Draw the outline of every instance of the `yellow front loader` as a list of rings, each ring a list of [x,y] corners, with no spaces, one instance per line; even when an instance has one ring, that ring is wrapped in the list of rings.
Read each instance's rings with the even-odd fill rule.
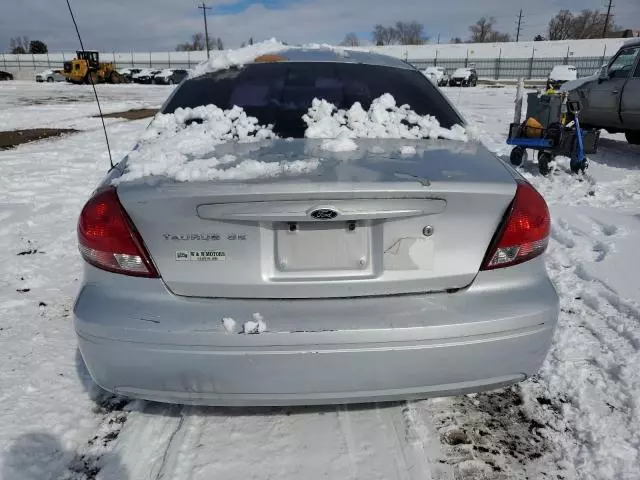
[[[118,84],[124,81],[123,77],[117,72],[113,63],[100,63],[99,58],[99,53],[96,51],[78,51],[76,59],[64,63],[64,74],[68,82],[79,84],[93,82],[94,84],[101,83],[107,83]]]

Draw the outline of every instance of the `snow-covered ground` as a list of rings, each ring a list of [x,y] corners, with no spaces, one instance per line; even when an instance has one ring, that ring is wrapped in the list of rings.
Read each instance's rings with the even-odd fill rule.
[[[81,274],[81,261],[76,249],[75,224],[79,209],[109,164],[90,90],[84,87],[26,82],[0,83],[0,130],[40,127],[75,128],[83,132],[0,151],[0,431],[0,480],[94,479],[245,479],[249,478],[414,479],[639,479],[640,471],[640,258],[636,252],[640,239],[640,148],[628,146],[621,136],[604,134],[599,154],[593,156],[588,178],[581,181],[567,174],[568,162],[560,160],[555,174],[541,178],[532,162],[521,169],[547,199],[553,218],[552,238],[547,256],[548,269],[561,297],[561,315],[554,346],[540,374],[521,385],[489,393],[408,403],[337,407],[278,408],[242,410],[173,406],[142,402],[128,403],[95,391],[77,351],[69,313]],[[514,89],[443,89],[497,155],[509,155],[504,136],[513,111]],[[170,92],[170,87],[99,86],[105,112],[159,106]],[[108,125],[114,157],[121,157],[142,133],[150,120],[129,121],[110,119]]]

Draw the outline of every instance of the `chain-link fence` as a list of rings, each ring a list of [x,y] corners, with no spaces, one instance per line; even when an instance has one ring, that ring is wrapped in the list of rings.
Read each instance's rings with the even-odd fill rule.
[[[578,57],[536,58],[502,59],[498,58],[492,59],[442,59],[408,60],[419,69],[423,69],[429,66],[442,66],[451,74],[456,68],[467,67],[474,67],[480,79],[514,79],[522,77],[526,79],[539,79],[546,78],[555,65],[570,64],[577,68],[579,77],[593,75],[610,57],[600,56],[596,57]]]
[[[421,70],[429,66],[441,66],[447,69],[450,74],[458,67],[475,67],[480,79],[514,79],[522,77],[526,79],[545,79],[555,65],[568,64],[576,66],[580,77],[591,75],[610,58],[604,55],[591,57],[517,58],[440,58],[414,59],[410,58],[406,60]],[[206,52],[168,52],[166,53],[127,53],[101,54],[101,61],[114,62],[117,68],[189,69],[206,59]],[[0,69],[8,71],[37,71],[62,68],[64,61],[75,58],[74,54],[30,55],[32,56],[3,54],[0,58]]]

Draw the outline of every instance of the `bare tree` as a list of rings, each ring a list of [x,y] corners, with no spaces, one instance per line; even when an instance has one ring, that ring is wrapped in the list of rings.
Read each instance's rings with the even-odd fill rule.
[[[15,54],[25,54],[29,52],[30,46],[30,42],[28,36],[16,37],[10,38],[9,44],[10,48],[10,53]]]
[[[568,10],[562,10],[549,22],[548,31],[548,36],[549,40],[565,40],[571,37],[572,32],[573,14]]]
[[[498,32],[492,31],[487,37],[487,42],[509,42],[512,40],[510,35],[507,33]]]
[[[495,18],[491,17],[489,18],[485,17],[481,17],[477,22],[469,27],[471,34],[470,42],[475,43],[482,43],[487,42],[490,34],[493,30],[493,26],[495,23]]]
[[[590,10],[586,9],[575,15],[568,10],[562,10],[549,22],[548,31],[549,40],[586,39],[601,38],[607,16],[597,10]],[[610,23],[609,31],[614,31],[621,28]]]
[[[590,10],[586,9],[573,18],[572,33],[572,38],[581,39],[586,39],[601,38],[604,27],[606,15],[596,10]],[[618,29],[613,24],[610,31]]]
[[[424,35],[424,25],[415,21],[410,22],[402,21],[398,21],[395,26],[384,26],[379,24],[375,26],[372,32],[372,38],[376,45],[388,45],[392,44],[413,45],[417,45],[424,44],[426,39]]]
[[[506,42],[512,40],[509,34],[499,32],[494,29],[495,21],[495,17],[481,17],[477,22],[469,27],[471,33],[470,42],[473,43]]]
[[[352,32],[346,35],[344,39],[340,44],[342,46],[347,46],[352,47],[359,46],[360,42],[356,34]]]
[[[374,27],[372,34],[373,41],[378,45],[390,45],[398,42],[398,38],[397,31],[392,27],[385,27],[379,24]]]
[[[33,40],[35,41],[30,41],[29,46],[29,53],[34,54],[44,54],[48,53],[48,48],[46,44],[42,41],[38,40]]]
[[[200,33],[197,33],[192,35],[191,41],[176,45],[176,51],[202,51],[206,49],[206,43],[204,34]],[[211,49],[216,50],[224,50],[224,45],[222,39],[218,37],[209,37],[209,45]]]
[[[400,44],[405,45],[417,45],[424,44],[425,40],[423,35],[424,29],[424,25],[416,21],[408,22],[404,22],[397,22],[395,28],[396,36]]]

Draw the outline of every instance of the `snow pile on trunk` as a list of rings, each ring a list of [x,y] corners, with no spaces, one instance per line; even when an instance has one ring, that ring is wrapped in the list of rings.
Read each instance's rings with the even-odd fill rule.
[[[340,135],[339,138],[326,140],[321,144],[321,148],[328,151],[335,152],[345,152],[354,151],[358,148],[356,143],[351,139],[345,135]]]
[[[224,317],[226,318],[223,318],[222,323],[226,332],[229,333],[234,333],[236,328],[236,321],[232,318],[228,317]]]
[[[243,324],[243,334],[260,334],[265,332],[267,328],[267,325],[263,317],[260,313],[253,313],[253,321],[248,321]]]
[[[437,119],[430,115],[421,115],[411,110],[409,105],[398,106],[393,96],[389,94],[385,94],[373,101],[368,111],[365,111],[359,102],[354,103],[349,110],[339,109],[325,100],[314,99],[308,113],[302,117],[308,126],[304,135],[308,138],[323,138],[327,139],[350,138],[372,138],[433,139],[442,138],[461,141],[468,141],[468,136],[465,129],[459,125],[455,125],[450,129],[442,127]],[[335,144],[327,144],[328,147],[335,147]]]
[[[415,155],[417,152],[416,148],[413,146],[402,146],[400,150],[401,155],[406,155],[408,156]]]
[[[247,116],[242,108],[234,107],[229,110],[223,110],[214,105],[207,105],[194,108],[177,109],[174,114],[158,114],[141,138],[137,147],[128,157],[124,174],[113,183],[120,183],[148,177],[160,176],[182,181],[235,180],[246,180],[312,171],[318,167],[319,162],[313,159],[288,162],[261,162],[249,159],[238,160],[234,155],[225,155],[220,158],[213,157],[211,153],[216,145],[232,141],[244,143],[277,138],[270,126],[261,126],[255,117]]]

